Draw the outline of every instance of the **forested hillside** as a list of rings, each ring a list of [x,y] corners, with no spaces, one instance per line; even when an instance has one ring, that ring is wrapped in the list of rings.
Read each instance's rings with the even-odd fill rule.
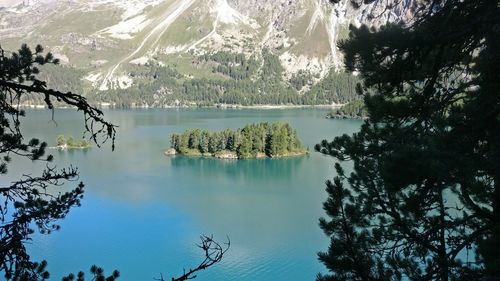
[[[209,76],[197,77],[182,74],[176,69],[180,66],[175,64],[162,66],[154,63],[142,66],[134,66],[128,74],[137,81],[136,85],[126,89],[107,90],[89,98],[94,101],[111,103],[125,107],[135,104],[155,107],[189,105],[208,105],[221,104],[254,105],[268,104],[283,105],[312,105],[343,104],[358,98],[355,92],[355,86],[358,81],[356,77],[346,73],[333,71],[323,79],[314,84],[314,78],[310,73],[303,71],[295,75],[288,82],[284,77],[284,70],[277,56],[265,51],[260,59],[253,57],[248,58],[243,54],[224,52],[219,52],[209,55],[207,54],[199,57],[190,63],[198,65],[200,69],[209,69]]]

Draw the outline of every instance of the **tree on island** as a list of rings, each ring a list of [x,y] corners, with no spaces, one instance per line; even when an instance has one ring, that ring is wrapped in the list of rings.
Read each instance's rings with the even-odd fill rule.
[[[77,183],[73,190],[65,191],[57,191],[66,182],[78,182],[78,170],[73,167],[57,170],[55,166],[48,165],[40,176],[27,175],[23,178],[8,185],[0,184],[0,272],[5,279],[29,281],[45,280],[50,277],[45,261],[37,262],[32,260],[24,244],[32,240],[33,233],[37,231],[44,235],[60,229],[57,221],[65,218],[72,207],[80,206],[84,190],[83,182]],[[27,141],[21,131],[21,125],[26,112],[20,106],[22,101],[31,98],[42,97],[47,107],[53,111],[55,101],[83,112],[85,133],[98,147],[110,138],[113,150],[116,126],[103,119],[103,112],[89,104],[85,97],[77,94],[61,92],[48,88],[45,82],[36,78],[41,65],[59,63],[50,53],[43,55],[43,48],[38,45],[33,53],[25,44],[18,51],[9,54],[0,47],[0,175],[6,175],[13,156],[22,157],[35,161],[44,161],[50,163],[53,159],[52,155],[45,155],[46,143],[34,138]],[[204,258],[200,264],[172,281],[182,281],[195,278],[198,271],[205,269],[220,261],[229,247],[229,241],[226,245],[217,243],[211,236],[202,236],[200,247],[204,253]],[[119,272],[115,270],[107,278],[102,267],[92,266],[90,272],[90,280],[103,281],[112,281],[119,277]],[[62,279],[66,281],[76,280],[83,281],[86,277],[82,271],[76,275],[70,274]],[[57,139],[58,145],[65,143],[69,145],[79,143],[61,135]]]
[[[235,130],[227,129],[223,131],[211,133],[205,130],[196,129],[188,130],[181,134],[172,134],[170,138],[171,147],[177,153],[198,156],[204,155],[209,156],[219,156],[225,153],[241,159],[261,157],[279,157],[295,155],[301,155],[307,153],[298,137],[297,132],[287,123],[280,122],[270,123],[265,123],[253,124],[247,125],[243,128]]]
[[[351,27],[350,39],[339,45],[345,54],[347,70],[360,72],[364,85],[358,89],[363,93],[369,117],[363,124],[359,133],[337,137],[332,142],[324,141],[315,148],[342,161],[350,160],[353,164],[353,173],[346,174],[340,164],[336,165],[337,177],[327,183],[328,200],[323,204],[328,217],[320,220],[320,226],[332,241],[328,250],[319,254],[319,258],[329,270],[329,274],[317,276],[319,280],[499,280],[500,273],[500,150],[500,2],[487,0],[426,0],[420,1],[413,22],[386,25],[377,30]]]
[[[356,100],[348,103],[344,105],[337,109],[332,110],[331,112],[327,114],[326,118],[339,119],[362,119],[367,117],[367,114],[364,103],[362,100]]]
[[[64,135],[58,135],[56,141],[57,146],[64,146],[66,143],[66,139]]]
[[[92,147],[91,146],[91,142],[86,139],[83,139],[79,141],[76,141],[73,136],[69,136],[67,139],[64,135],[58,135],[56,142],[58,148],[83,149]]]
[[[73,147],[77,146],[77,144],[73,136],[69,136],[67,140],[67,143],[66,143],[69,147]]]

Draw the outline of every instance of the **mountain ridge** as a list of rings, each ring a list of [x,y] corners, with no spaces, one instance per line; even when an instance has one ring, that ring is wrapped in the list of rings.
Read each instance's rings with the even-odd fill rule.
[[[66,65],[83,72],[83,88],[90,92],[129,88],[137,85],[141,82],[130,74],[135,66],[155,64],[162,66],[173,66],[186,77],[213,76],[212,68],[195,63],[200,56],[220,52],[244,54],[247,58],[254,57],[262,61],[264,49],[277,56],[283,69],[282,79],[287,82],[303,72],[311,77],[309,83],[315,84],[327,77],[330,72],[342,70],[342,55],[337,48],[338,41],[347,37],[349,24],[368,24],[375,26],[409,16],[415,7],[415,1],[402,1],[401,7],[380,13],[379,17],[372,19],[367,16],[381,9],[382,1],[374,1],[371,5],[358,9],[353,9],[347,0],[333,6],[325,0],[279,0],[271,2],[262,0],[107,0],[70,0],[66,1],[46,0],[10,0],[0,8],[0,41],[5,49],[15,49],[22,43],[36,44],[41,43]]]

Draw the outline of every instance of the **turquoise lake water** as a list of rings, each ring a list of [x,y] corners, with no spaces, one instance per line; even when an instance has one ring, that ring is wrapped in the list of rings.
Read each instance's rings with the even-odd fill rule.
[[[102,266],[108,274],[115,268],[121,272],[120,280],[152,280],[162,273],[166,280],[182,274],[182,270],[195,266],[202,259],[202,253],[196,246],[200,234],[213,234],[217,240],[224,241],[226,236],[230,237],[231,247],[221,263],[199,274],[197,280],[213,281],[218,280],[314,280],[317,273],[326,270],[317,259],[316,252],[328,249],[328,239],[318,227],[318,219],[323,216],[322,203],[326,198],[324,181],[334,176],[334,159],[315,152],[301,158],[227,161],[214,159],[164,156],[163,151],[169,147],[169,134],[191,128],[218,130],[242,127],[249,123],[280,120],[292,123],[307,148],[322,140],[357,131],[362,122],[354,120],[330,120],[323,118],[328,110],[314,109],[259,110],[173,109],[169,110],[115,110],[105,111],[106,118],[119,126],[116,143],[116,150],[112,152],[109,145],[84,151],[51,151],[59,168],[73,164],[80,169],[80,178],[86,185],[86,193],[81,207],[73,209],[61,223],[61,230],[49,235],[37,235],[28,248],[35,259],[46,259],[53,281],[70,272],[87,271],[93,263]],[[56,110],[55,115],[56,124],[51,121],[51,111],[28,111],[23,132],[28,136],[41,138],[53,145],[58,134],[81,137],[83,130],[83,119],[80,113],[70,110]],[[7,182],[27,173],[36,174],[46,164],[17,161],[10,166],[9,174],[0,180]],[[65,188],[73,188],[77,183],[68,183]]]

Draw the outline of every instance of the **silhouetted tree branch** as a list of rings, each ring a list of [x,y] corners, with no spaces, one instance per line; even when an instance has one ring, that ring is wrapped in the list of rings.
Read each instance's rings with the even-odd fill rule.
[[[110,276],[106,277],[102,268],[95,265],[92,265],[90,269],[91,276],[90,280],[93,281],[114,281],[119,278],[120,274],[118,270],[114,270]],[[84,272],[80,271],[76,276],[72,273],[62,278],[62,281],[74,281],[76,277],[76,281],[83,281],[85,280],[85,276]]]
[[[217,263],[221,261],[224,255],[230,247],[230,240],[228,236],[227,242],[221,244],[213,239],[213,235],[209,236],[204,235],[200,237],[201,243],[197,246],[204,251],[205,259],[195,268],[187,270],[187,273],[185,269],[182,276],[176,278],[174,277],[170,280],[175,281],[181,281],[190,280],[195,278],[198,276],[194,274],[200,270],[204,270],[207,268],[212,266]],[[160,281],[164,281],[163,275],[160,273],[160,278],[154,279]]]
[[[404,2],[417,5],[412,18],[408,21],[373,28],[365,26],[351,27],[350,38],[340,43],[339,48],[344,52],[346,70],[359,72],[363,82],[358,88],[363,95],[369,117],[355,134],[337,137],[332,141],[322,141],[314,149],[343,161],[352,160],[352,174],[346,175],[340,165],[336,165],[336,178],[327,182],[328,200],[323,204],[328,218],[320,219],[320,226],[330,238],[330,246],[327,251],[319,253],[319,258],[329,270],[328,274],[318,275],[319,281],[362,280],[497,280],[500,275],[500,142],[500,70],[500,2],[485,0],[423,0]],[[387,0],[376,3],[390,8],[400,0]],[[368,4],[370,0],[351,1]]]
[[[6,280],[44,280],[49,277],[45,260],[39,263],[32,261],[24,244],[30,240],[36,228],[43,235],[59,229],[57,221],[64,218],[72,207],[80,205],[80,201],[83,197],[83,183],[79,183],[75,189],[65,192],[61,192],[50,188],[60,186],[66,182],[78,181],[78,170],[74,167],[58,170],[54,167],[47,165],[41,176],[24,175],[23,179],[13,182],[9,185],[0,184],[0,268]],[[110,138],[114,149],[116,126],[104,120],[102,111],[90,105],[84,96],[72,93],[64,93],[48,88],[45,82],[38,79],[39,66],[46,64],[55,64],[59,62],[49,53],[44,55],[42,46],[36,46],[35,53],[25,44],[16,52],[6,52],[0,46],[0,175],[6,174],[13,155],[34,160],[52,161],[53,157],[49,155],[45,156],[46,143],[34,138],[27,141],[21,131],[22,118],[26,116],[21,104],[22,99],[41,95],[47,107],[54,113],[54,101],[74,107],[84,115],[84,131],[98,146]],[[95,270],[93,280],[101,280],[102,270]]]

